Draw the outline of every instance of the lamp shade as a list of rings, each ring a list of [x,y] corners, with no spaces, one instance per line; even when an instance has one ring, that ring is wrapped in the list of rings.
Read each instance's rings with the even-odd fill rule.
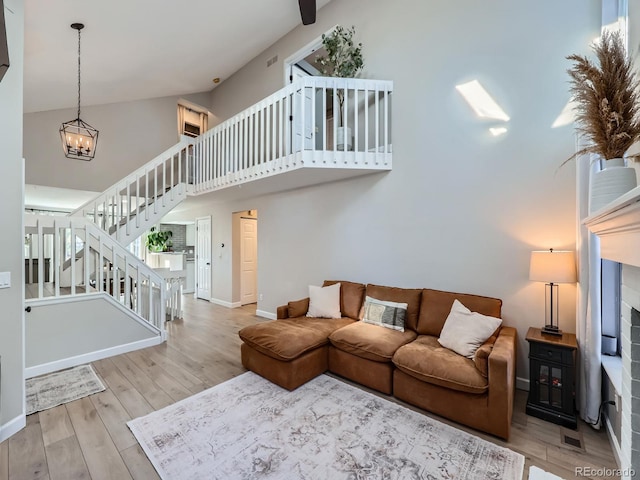
[[[548,250],[544,251],[531,251],[530,270],[529,280],[549,283],[576,283],[576,272],[575,257],[573,251],[561,251]]]

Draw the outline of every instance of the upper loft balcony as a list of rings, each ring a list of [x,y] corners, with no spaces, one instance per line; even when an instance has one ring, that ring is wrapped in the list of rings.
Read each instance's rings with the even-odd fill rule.
[[[291,84],[195,138],[183,137],[180,142],[136,170],[78,208],[70,215],[84,217],[126,245],[156,223],[189,196],[194,204],[211,200],[233,200],[278,192],[385,171],[392,170],[391,103],[392,81],[315,77],[305,77]]]
[[[303,187],[392,169],[391,102],[394,82],[388,81],[310,76],[303,77],[190,141],[189,153],[187,195],[199,195],[216,192],[216,199],[237,199]]]

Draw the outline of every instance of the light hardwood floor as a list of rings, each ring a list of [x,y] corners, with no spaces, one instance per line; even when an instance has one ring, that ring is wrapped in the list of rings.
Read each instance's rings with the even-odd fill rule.
[[[157,474],[126,425],[127,421],[166,406],[245,372],[240,362],[238,329],[262,320],[255,316],[255,305],[231,310],[188,296],[184,299],[185,319],[167,323],[168,339],[165,344],[95,362],[93,366],[107,388],[103,392],[42,412],[27,416],[27,427],[0,445],[0,480],[157,479]],[[581,423],[577,432],[525,415],[526,392],[517,391],[511,440],[507,443],[444,420],[438,419],[521,453],[527,457],[523,479],[527,479],[529,466],[534,465],[567,479],[616,477],[578,477],[574,473],[576,467],[617,468],[606,434]],[[562,443],[563,432],[582,438],[583,449],[579,449]]]

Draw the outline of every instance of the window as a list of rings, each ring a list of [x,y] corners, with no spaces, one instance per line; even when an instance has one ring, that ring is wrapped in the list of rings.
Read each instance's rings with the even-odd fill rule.
[[[178,125],[178,131],[179,135],[185,135],[191,137],[197,137],[208,130],[208,113],[204,108],[199,108],[194,105],[191,107],[178,103],[177,107]]]
[[[602,331],[602,355],[621,355],[621,278],[622,267],[620,263],[603,259],[601,267],[601,294],[602,298],[601,305]]]

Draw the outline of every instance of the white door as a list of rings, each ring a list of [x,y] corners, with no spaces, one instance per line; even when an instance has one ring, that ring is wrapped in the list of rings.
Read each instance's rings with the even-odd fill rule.
[[[293,94],[291,122],[292,130],[292,151],[296,152],[300,151],[303,144],[303,132],[304,134],[304,150],[313,150],[312,131],[314,127],[312,106],[313,96],[313,88],[305,88]],[[292,65],[290,78],[293,83],[301,78],[309,76],[309,74],[295,65]]]
[[[241,243],[240,248],[241,278],[241,305],[257,302],[257,219],[245,218],[241,218]]]
[[[211,296],[211,255],[211,216],[196,219],[196,296],[203,299],[210,300]]]

